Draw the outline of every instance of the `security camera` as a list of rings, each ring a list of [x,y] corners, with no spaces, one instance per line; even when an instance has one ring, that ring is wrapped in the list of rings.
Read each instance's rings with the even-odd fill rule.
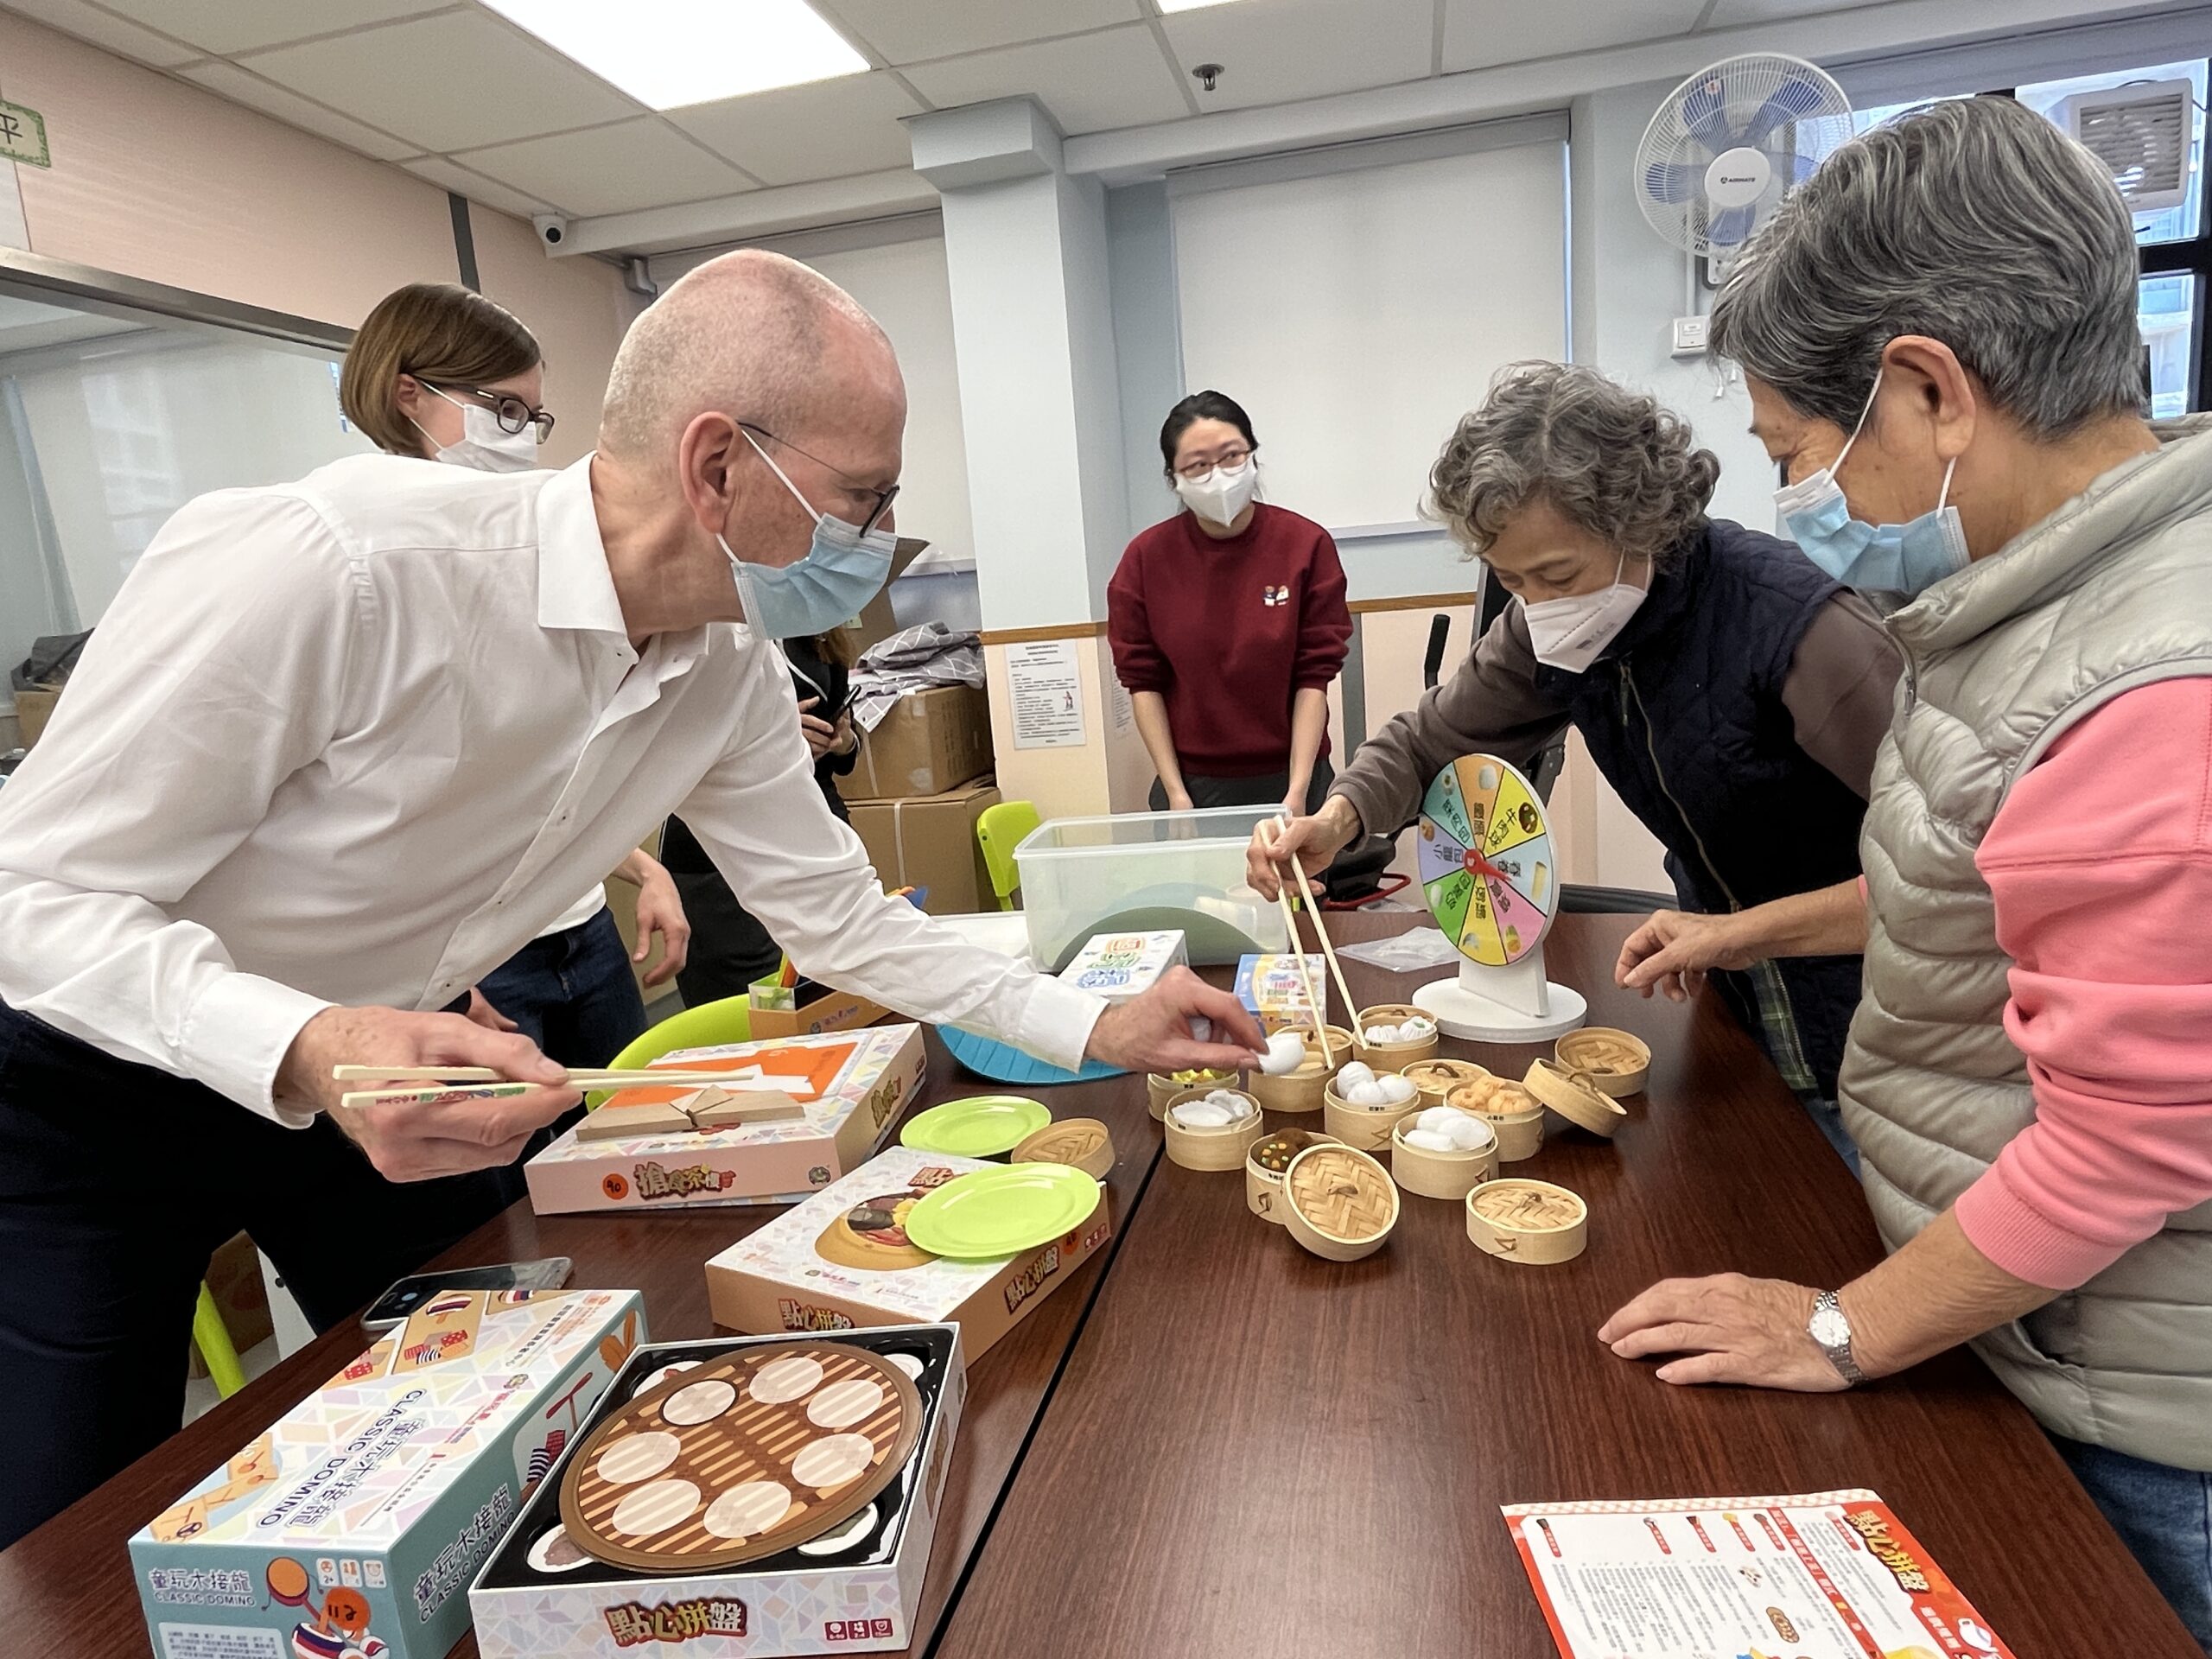
[[[543,245],[550,249],[557,248],[566,240],[569,226],[567,219],[560,214],[543,213],[532,216],[532,224]]]

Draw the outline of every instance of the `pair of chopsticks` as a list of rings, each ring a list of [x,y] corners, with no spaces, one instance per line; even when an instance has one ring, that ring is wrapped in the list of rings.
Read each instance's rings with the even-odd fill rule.
[[[1310,1001],[1314,1008],[1315,1031],[1321,1049],[1325,1068],[1333,1069],[1335,1063],[1328,1042],[1325,1001],[1315,987],[1299,931],[1287,884],[1279,883],[1277,899],[1285,921],[1294,954]],[[1345,1006],[1348,1020],[1357,1020],[1357,1009],[1322,920],[1319,910],[1313,902],[1310,882],[1301,862],[1294,853],[1289,857],[1292,868],[1299,880],[1300,898],[1305,900],[1326,961]],[[1276,845],[1281,830],[1288,828],[1287,817],[1266,821],[1270,830],[1269,848]]]
[[[495,1099],[516,1096],[553,1085],[516,1081],[490,1068],[461,1066],[391,1066],[343,1065],[333,1067],[334,1081],[391,1083],[414,1085],[346,1092],[340,1103],[346,1108],[466,1099]],[[593,1090],[641,1087],[691,1088],[731,1086],[759,1088],[756,1081],[722,1071],[686,1071],[671,1068],[572,1069],[567,1074],[564,1085]]]

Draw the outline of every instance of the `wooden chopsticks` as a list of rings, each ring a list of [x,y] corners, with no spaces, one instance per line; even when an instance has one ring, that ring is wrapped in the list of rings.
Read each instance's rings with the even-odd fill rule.
[[[340,1098],[344,1107],[514,1097],[542,1088],[564,1086],[595,1090],[643,1087],[696,1088],[725,1087],[748,1092],[779,1092],[772,1083],[727,1071],[682,1070],[672,1067],[572,1069],[563,1084],[543,1084],[514,1080],[490,1068],[459,1066],[387,1066],[350,1065],[333,1067],[334,1081],[387,1083],[404,1086],[351,1091]]]

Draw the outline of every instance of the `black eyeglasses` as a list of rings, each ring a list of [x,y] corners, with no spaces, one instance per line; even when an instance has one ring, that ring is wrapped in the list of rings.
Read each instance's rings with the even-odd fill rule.
[[[840,479],[856,493],[874,498],[875,504],[859,528],[863,536],[874,530],[890,509],[901,486],[896,483],[886,489],[880,489],[863,484],[842,470],[754,423],[740,422],[738,425],[741,429],[782,447],[813,462]]]
[[[527,429],[535,428],[537,444],[547,442],[556,425],[556,417],[543,409],[535,409],[518,396],[473,386],[442,386],[423,379],[420,383],[434,391],[467,395],[493,413],[501,430],[510,435],[519,435]]]

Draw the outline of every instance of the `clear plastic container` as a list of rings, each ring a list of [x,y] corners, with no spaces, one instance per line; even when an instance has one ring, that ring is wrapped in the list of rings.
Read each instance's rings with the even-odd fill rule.
[[[1247,884],[1244,853],[1256,826],[1279,809],[1258,806],[1051,820],[1040,825],[1016,848],[1021,899],[1033,956],[1053,972],[1103,927],[1132,931],[1182,928],[1193,964],[1233,963],[1246,951],[1281,951],[1289,944],[1279,906]]]

